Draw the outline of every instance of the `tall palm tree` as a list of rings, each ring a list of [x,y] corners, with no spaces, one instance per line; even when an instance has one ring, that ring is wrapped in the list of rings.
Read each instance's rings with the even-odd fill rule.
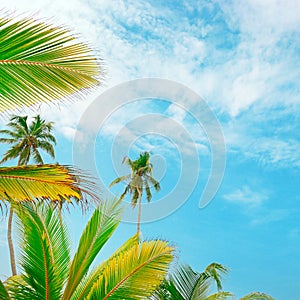
[[[133,236],[107,259],[91,271],[89,270],[97,255],[118,226],[120,218],[120,201],[107,201],[96,209],[81,236],[78,247],[71,260],[70,245],[65,224],[60,224],[58,212],[51,207],[47,207],[42,202],[37,207],[28,203],[21,209],[17,211],[22,253],[21,259],[22,275],[14,276],[2,284],[0,280],[0,299],[47,300],[116,299],[148,299],[163,280],[168,270],[169,265],[173,258],[174,249],[166,242],[158,240],[140,242],[137,235]]]
[[[19,109],[23,106],[30,106],[42,102],[47,102],[73,96],[82,95],[91,88],[99,84],[103,74],[101,66],[100,59],[94,57],[89,47],[75,38],[66,28],[54,26],[43,21],[37,20],[32,17],[21,17],[15,18],[10,14],[4,14],[0,19],[0,42],[1,46],[0,59],[0,112],[4,113],[8,110]],[[57,201],[66,197],[70,202],[70,195],[79,200],[83,197],[76,198],[79,194],[78,186],[79,180],[78,176],[68,172],[67,166],[63,171],[59,166],[53,165],[43,170],[42,175],[46,177],[45,170],[50,173],[57,171],[64,174],[63,182],[56,181],[43,186],[37,182],[30,181],[32,193],[25,198],[19,198],[24,196],[23,184],[20,188],[20,182],[25,183],[23,177],[13,177],[13,174],[22,173],[24,169],[7,168],[0,170],[6,175],[5,180],[0,179],[0,189],[6,196],[5,200],[11,200],[12,185],[19,185],[19,193],[15,193],[16,200],[26,200],[35,198],[39,196]],[[64,189],[69,188],[69,193],[67,197],[58,190],[57,183]],[[36,168],[30,167],[25,169],[28,173]]]
[[[5,162],[10,159],[18,158],[18,166],[27,165],[31,156],[36,164],[43,164],[43,160],[39,152],[39,148],[44,150],[54,158],[54,149],[52,143],[56,143],[56,139],[51,132],[53,125],[52,121],[48,123],[38,115],[37,115],[31,124],[27,124],[27,116],[22,117],[20,116],[13,116],[7,126],[11,128],[10,130],[0,130],[0,134],[5,134],[9,136],[8,138],[0,138],[0,143],[6,143],[12,145],[10,149],[4,154],[0,164]],[[12,206],[11,204],[8,221],[8,228],[7,233],[10,257],[12,274],[16,276],[16,267],[14,249],[12,239],[13,204]]]
[[[152,199],[151,186],[153,186],[156,191],[160,191],[160,185],[158,181],[152,177],[152,173],[153,167],[150,161],[150,152],[141,152],[139,158],[133,161],[130,158],[126,157],[123,160],[131,170],[130,174],[123,176],[117,178],[110,183],[110,188],[114,185],[123,181],[128,182],[123,192],[120,197],[120,200],[123,200],[126,195],[130,193],[131,199],[131,204],[134,209],[137,205],[138,207],[137,233],[140,234],[141,208],[142,198],[144,190],[146,193],[146,198],[149,203]]]

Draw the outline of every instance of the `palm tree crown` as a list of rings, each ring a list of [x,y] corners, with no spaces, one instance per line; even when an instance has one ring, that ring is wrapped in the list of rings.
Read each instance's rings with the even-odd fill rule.
[[[123,200],[126,195],[129,194],[131,195],[131,204],[134,209],[138,204],[138,215],[137,230],[139,234],[140,228],[141,206],[142,197],[144,190],[146,193],[146,198],[149,203],[152,199],[151,186],[152,185],[156,191],[160,191],[160,185],[158,181],[152,177],[152,173],[153,167],[150,161],[150,152],[141,152],[138,159],[134,160],[134,161],[127,157],[123,158],[123,163],[127,163],[127,166],[131,168],[131,173],[127,175],[119,177],[114,180],[110,183],[110,187],[122,181],[128,182],[123,192],[120,197],[120,200]]]
[[[0,143],[6,143],[12,145],[10,149],[4,154],[0,164],[5,162],[10,159],[13,159],[19,157],[18,161],[18,165],[27,165],[31,156],[36,164],[43,164],[43,160],[38,149],[40,148],[50,155],[54,159],[54,149],[53,144],[56,144],[56,139],[51,133],[53,126],[53,122],[46,122],[45,120],[41,119],[40,115],[36,115],[31,124],[27,123],[28,116],[13,116],[10,121],[7,125],[10,129],[6,130],[0,130],[0,134],[4,134],[8,136],[7,138],[0,138]]]

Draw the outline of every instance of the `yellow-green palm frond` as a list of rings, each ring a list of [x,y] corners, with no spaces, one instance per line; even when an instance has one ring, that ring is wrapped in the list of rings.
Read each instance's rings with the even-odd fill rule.
[[[234,299],[233,296],[233,294],[229,292],[219,292],[217,293],[216,293],[212,295],[211,295],[204,300],[221,300]]]
[[[82,280],[81,281],[78,287],[73,295],[72,294],[71,300],[81,300],[86,299],[95,282],[97,281],[102,274],[105,268],[109,265],[111,260],[126,252],[134,246],[138,244],[140,240],[138,235],[136,234],[129,239],[120,247],[105,261],[95,268],[94,269],[91,273]]]
[[[29,166],[7,167],[0,167],[0,199],[4,202],[7,200],[11,200],[15,202],[28,201],[35,199],[42,199],[57,202],[63,201],[72,202],[73,199],[76,202],[83,202],[80,204],[86,204],[86,200],[83,194],[90,195],[95,200],[99,199],[96,184],[91,181],[89,177],[85,175],[80,171],[72,167],[60,165],[27,165]]]
[[[122,210],[120,204],[120,200],[116,199],[113,201],[106,201],[95,210],[90,220],[82,233],[77,250],[75,254],[70,268],[68,281],[67,281],[64,293],[61,299],[64,300],[70,299],[73,294],[76,290],[80,283],[86,275],[96,256],[111,236],[119,224]]]
[[[47,102],[72,95],[83,95],[86,90],[99,84],[103,76],[103,73],[100,59],[93,56],[91,50],[88,46],[81,42],[66,28],[54,26],[43,21],[37,20],[32,17],[15,18],[9,15],[0,16],[0,43],[1,47],[0,56],[0,112],[31,105],[41,102]]]
[[[87,298],[88,299],[145,299],[151,296],[164,279],[169,267],[169,265],[173,259],[173,254],[174,248],[170,246],[167,242],[159,240],[154,240],[152,241],[144,242],[140,244],[136,244],[130,248],[109,260],[101,275],[94,284]]]

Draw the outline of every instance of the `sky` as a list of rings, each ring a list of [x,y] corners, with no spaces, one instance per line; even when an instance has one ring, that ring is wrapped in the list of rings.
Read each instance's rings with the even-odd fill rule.
[[[201,271],[212,262],[222,263],[230,269],[224,280],[224,290],[233,292],[237,298],[253,291],[265,292],[280,300],[297,300],[300,278],[300,187],[299,183],[300,167],[300,88],[300,2],[296,0],[158,1],[126,1],[92,0],[48,1],[26,0],[14,1],[0,0],[3,10],[35,15],[58,25],[64,24],[91,46],[103,59],[106,76],[101,87],[82,100],[70,103],[40,107],[39,111],[46,120],[55,121],[55,134],[57,138],[56,160],[64,164],[74,164],[98,177],[103,190],[103,198],[112,196],[108,191],[108,185],[116,177],[130,172],[121,163],[125,154],[135,159],[141,151],[151,151],[155,178],[159,179],[162,187],[160,193],[153,193],[153,203],[143,205],[142,233],[145,238],[164,238],[176,246],[179,261],[190,264],[195,270]],[[135,232],[135,211],[127,209],[123,221],[99,260],[110,253]],[[79,210],[74,209],[65,216],[70,228],[74,246],[89,215],[82,216]],[[4,218],[0,224],[1,277],[9,273]],[[198,207],[210,180],[211,197],[203,207]],[[123,186],[115,186],[110,192],[115,195],[121,194]]]

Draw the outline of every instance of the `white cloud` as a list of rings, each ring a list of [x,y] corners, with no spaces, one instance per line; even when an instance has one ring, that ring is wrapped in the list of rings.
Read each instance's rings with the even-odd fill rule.
[[[259,225],[270,224],[268,223],[278,222],[283,220],[287,218],[291,213],[289,210],[285,209],[274,209],[272,210],[267,211],[269,212],[265,212],[262,214],[258,214],[254,216],[253,215],[253,220],[251,221],[251,225],[255,226]]]
[[[239,188],[232,192],[223,196],[226,201],[242,205],[246,205],[251,207],[255,207],[260,206],[263,202],[267,201],[269,197],[268,196],[265,191],[261,191],[257,192],[258,191],[253,191],[249,186],[245,185],[240,188]]]

